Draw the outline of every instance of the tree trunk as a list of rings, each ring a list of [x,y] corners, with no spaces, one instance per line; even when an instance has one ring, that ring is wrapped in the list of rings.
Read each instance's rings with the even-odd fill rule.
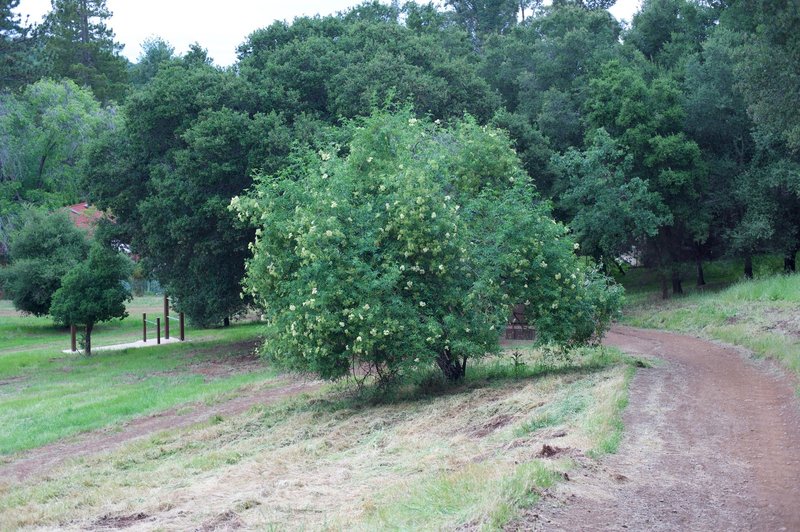
[[[437,364],[440,368],[447,379],[453,382],[458,380],[464,377],[466,368],[467,358],[465,357],[462,364],[459,362],[458,357],[454,357],[448,347],[436,359]]]
[[[753,269],[752,256],[748,254],[744,259],[744,274],[747,279],[753,279]]]
[[[47,154],[44,154],[40,159],[37,177],[38,175],[38,183],[42,185],[43,185],[43,174],[45,166],[47,159]]]
[[[230,319],[229,317],[225,317],[223,321],[223,326],[225,327],[229,327],[230,325]]]
[[[665,300],[670,298],[670,296],[667,279],[666,275],[662,272],[660,275],[661,286],[662,298],[663,299]]]
[[[784,269],[785,273],[790,274],[796,272],[796,257],[797,251],[792,249],[784,258]]]
[[[672,291],[674,295],[678,295],[683,294],[682,285],[682,281],[680,273],[678,269],[673,269],[671,277],[672,283]]]
[[[706,284],[702,262],[702,260],[699,255],[696,260],[697,272],[697,286],[700,287],[705,286]]]
[[[91,356],[91,335],[93,327],[93,323],[88,323],[85,327],[85,352],[86,356]]]

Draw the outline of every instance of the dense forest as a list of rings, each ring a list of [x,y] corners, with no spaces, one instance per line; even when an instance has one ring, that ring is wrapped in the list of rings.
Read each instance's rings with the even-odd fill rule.
[[[38,210],[53,210],[84,200],[111,214],[96,235],[99,240],[125,243],[140,260],[137,274],[155,277],[195,323],[218,324],[250,306],[252,295],[241,294],[246,265],[259,229],[230,208],[231,200],[265,185],[266,176],[304,176],[310,158],[329,151],[345,156],[369,116],[410,114],[458,133],[467,124],[506,131],[537,192],[530,202],[531,213],[544,204],[570,229],[582,252],[610,271],[622,267],[623,256],[660,271],[664,296],[682,292],[682,282],[703,283],[703,262],[726,256],[741,259],[743,275],[752,276],[752,256],[763,253],[780,254],[788,271],[795,271],[800,239],[800,7],[792,0],[646,0],[627,26],[606,11],[614,0],[554,0],[545,6],[535,0],[447,0],[446,5],[367,2],[339,15],[276,22],[244,37],[234,66],[220,68],[199,44],[181,56],[162,38],[148,39],[136,64],[125,59],[109,25],[111,15],[103,0],[52,0],[52,9],[40,25],[30,26],[15,11],[20,0],[0,0],[0,264],[14,262],[12,236]],[[686,264],[696,265],[697,279],[682,279]],[[474,157],[495,158],[490,150],[475,150]]]

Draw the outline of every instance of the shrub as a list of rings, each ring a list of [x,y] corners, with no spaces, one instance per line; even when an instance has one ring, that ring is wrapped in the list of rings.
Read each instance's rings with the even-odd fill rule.
[[[48,213],[31,209],[22,214],[24,222],[11,237],[10,251],[11,263],[2,273],[2,283],[17,310],[39,316],[48,315],[53,295],[60,286],[62,277],[76,264],[85,259],[88,249],[88,241],[84,233],[75,227],[64,213]]]
[[[252,258],[248,262],[245,289],[264,309],[268,332],[263,352],[271,359],[293,369],[315,372],[328,379],[366,370],[385,381],[424,365],[435,363],[451,381],[463,377],[468,359],[496,352],[512,303],[524,302],[542,343],[583,344],[603,331],[620,305],[620,290],[575,254],[577,246],[569,237],[567,228],[551,219],[549,204],[539,200],[504,132],[479,126],[469,117],[450,128],[414,118],[410,112],[376,114],[353,127],[352,140],[340,155],[335,148],[307,161],[296,176],[259,176],[250,194],[231,201],[240,218],[257,226]]]

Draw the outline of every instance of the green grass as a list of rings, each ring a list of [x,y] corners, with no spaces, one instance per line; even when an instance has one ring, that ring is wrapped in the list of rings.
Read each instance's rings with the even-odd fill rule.
[[[796,374],[800,374],[800,275],[779,274],[748,281],[739,281],[719,291],[702,293],[698,292],[664,301],[653,297],[641,298],[629,304],[625,311],[624,322],[634,326],[666,329],[690,333],[745,347],[760,356],[775,359]]]
[[[235,357],[246,356],[259,333],[258,324],[243,324],[224,329],[187,331],[191,342],[120,351],[97,351],[90,357],[60,352],[69,345],[69,333],[43,318],[4,316],[0,319],[0,409],[0,456],[44,445],[86,431],[115,425],[130,419],[198,400],[210,401],[241,387],[269,381],[276,374],[266,366],[256,371],[238,372],[234,370],[209,377],[196,371],[205,364],[226,364]],[[135,341],[140,331],[140,316],[98,326],[92,340],[95,346]],[[158,301],[137,300],[132,303],[138,308]]]
[[[696,287],[696,268],[694,264],[683,264],[679,266],[683,280],[682,287],[687,295],[719,291],[735,283],[744,279],[743,261],[738,259],[722,259],[703,263],[705,280],[707,284],[703,287]],[[655,300],[661,298],[661,289],[658,270],[654,269],[637,267],[627,268],[624,276],[617,271],[613,272],[615,279],[624,286],[628,303],[634,305]],[[762,278],[771,276],[781,272],[783,267],[782,258],[774,255],[763,255],[753,257],[753,266],[755,278]]]
[[[96,527],[100,516],[148,515],[155,519],[146,526],[195,529],[231,511],[250,529],[284,529],[289,528],[367,530],[450,529],[459,527],[500,530],[539,498],[540,494],[575,466],[571,458],[541,458],[538,454],[546,440],[560,447],[592,452],[619,431],[613,417],[618,414],[631,359],[612,349],[590,348],[575,351],[570,358],[553,359],[530,347],[521,347],[517,365],[507,354],[470,365],[466,380],[458,386],[433,384],[435,371],[398,391],[391,400],[376,401],[369,393],[356,394],[342,382],[308,397],[295,397],[260,407],[231,418],[215,418],[195,427],[165,431],[131,443],[106,455],[82,457],[43,477],[18,484],[0,484],[0,520],[13,528]],[[519,427],[545,411],[556,412],[558,424],[545,427]],[[576,390],[580,393],[581,408],[560,405]],[[553,430],[566,433],[552,441]]]

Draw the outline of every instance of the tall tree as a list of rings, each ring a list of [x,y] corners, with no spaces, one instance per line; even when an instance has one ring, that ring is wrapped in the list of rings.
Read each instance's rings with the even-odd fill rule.
[[[800,98],[800,9],[795,0],[758,0],[753,2],[738,2],[728,18],[723,17],[723,23],[741,31],[743,43],[736,51],[737,59],[736,71],[741,88],[747,101],[749,114],[759,126],[784,138],[789,149],[800,154],[800,109],[797,104]],[[739,18],[733,19],[738,12]]]
[[[292,142],[287,126],[279,115],[258,113],[252,106],[252,92],[246,83],[232,72],[221,70],[192,54],[191,58],[171,62],[162,68],[148,84],[131,94],[124,108],[127,119],[125,129],[99,139],[92,147],[92,164],[86,176],[95,203],[111,210],[117,218],[117,237],[131,243],[135,252],[143,256],[151,271],[192,321],[205,325],[219,324],[245,308],[249,300],[240,298],[240,285],[252,230],[243,230],[235,225],[235,218],[226,208],[231,198],[253,184],[251,174],[257,167],[277,171]]]
[[[657,193],[668,208],[673,223],[660,226],[657,236],[648,239],[649,263],[661,269],[662,276],[662,294],[668,295],[667,274],[671,275],[673,292],[682,293],[682,281],[679,263],[687,258],[697,244],[707,241],[711,215],[707,209],[698,209],[698,205],[706,190],[708,170],[698,145],[683,132],[685,113],[683,96],[678,84],[670,76],[661,75],[648,82],[643,71],[634,65],[613,61],[604,66],[602,75],[590,81],[585,109],[588,122],[598,128],[604,128],[633,159],[633,174],[647,181],[649,190]]]
[[[717,11],[692,0],[645,0],[640,10],[634,15],[630,29],[625,37],[625,42],[636,47],[650,60],[666,68],[681,68],[683,63],[695,53],[699,52],[709,32],[714,26]]]
[[[10,94],[0,95],[0,167],[0,202],[25,202],[52,207],[58,207],[81,200],[80,179],[86,146],[98,133],[115,128],[116,119],[112,111],[102,108],[89,90],[80,88],[70,80],[58,82],[43,80],[29,86],[20,95]]]
[[[745,276],[752,277],[751,254],[764,249],[763,238],[754,238],[758,224],[747,223],[749,230],[743,231],[743,219],[753,198],[748,194],[741,195],[736,192],[750,179],[751,162],[757,150],[752,135],[754,125],[748,116],[744,98],[736,83],[734,51],[737,36],[724,27],[718,27],[704,44],[702,51],[687,60],[683,85],[686,96],[686,110],[685,131],[697,143],[709,165],[709,185],[704,196],[702,208],[710,211],[712,220],[708,243],[697,250],[702,255],[729,253],[745,258]]]
[[[142,52],[139,57],[137,63],[131,67],[131,80],[134,86],[141,86],[153,79],[160,69],[176,58],[174,47],[160,37],[153,37],[145,40],[142,44]]]
[[[518,19],[524,12],[525,8],[533,3],[529,0],[447,0],[446,5],[452,8],[457,22],[468,32],[475,42],[479,42],[487,35],[505,33],[517,24]]]
[[[47,15],[43,23],[43,31],[45,42],[45,52],[49,62],[50,76],[58,78],[64,77],[72,79],[81,85],[90,87],[101,102],[122,101],[127,87],[127,62],[119,53],[123,46],[114,41],[114,33],[107,23],[112,14],[106,6],[106,0],[51,0],[51,10]]]
[[[19,6],[19,0],[0,0],[0,90],[7,89],[16,89],[36,79],[39,73],[34,55],[35,47],[35,42],[32,36],[31,28],[24,24],[20,15],[13,12]]]
[[[465,33],[454,27],[437,27],[436,31],[413,29],[402,24],[399,13],[385,6],[376,6],[368,3],[343,14],[321,18],[298,18],[291,24],[277,22],[253,33],[239,49],[239,69],[243,77],[257,88],[260,109],[281,111],[288,116],[310,115],[333,124],[341,117],[352,118],[369,114],[373,109],[387,104],[412,102],[417,112],[443,119],[468,112],[484,121],[490,118],[499,104],[497,96],[477,72],[478,58]]]

